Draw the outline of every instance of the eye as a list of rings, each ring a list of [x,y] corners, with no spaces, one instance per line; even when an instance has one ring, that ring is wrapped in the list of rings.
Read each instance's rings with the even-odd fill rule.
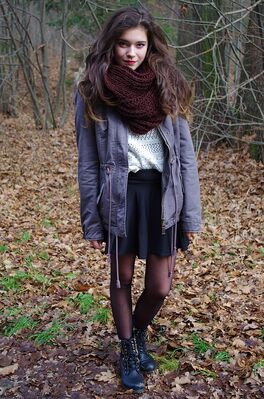
[[[117,44],[119,47],[126,47],[127,45],[127,43],[123,41],[118,41]]]
[[[145,43],[137,43],[136,47],[137,45],[137,48],[143,48],[145,45]]]

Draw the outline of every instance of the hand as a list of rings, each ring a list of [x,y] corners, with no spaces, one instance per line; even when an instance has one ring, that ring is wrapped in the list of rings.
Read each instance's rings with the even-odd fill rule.
[[[197,233],[195,232],[187,232],[184,234],[186,234],[188,239],[191,241],[192,241]]]
[[[89,240],[90,246],[92,248],[101,250],[102,248],[102,242],[103,244],[102,240]]]

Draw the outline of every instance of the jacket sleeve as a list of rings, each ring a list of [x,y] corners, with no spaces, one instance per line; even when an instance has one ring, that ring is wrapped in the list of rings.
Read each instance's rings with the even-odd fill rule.
[[[83,233],[83,238],[90,240],[103,240],[103,229],[97,206],[97,197],[99,181],[99,164],[97,147],[95,133],[95,126],[93,121],[86,121],[84,114],[84,102],[79,92],[77,92],[75,98],[76,111],[75,116],[75,123],[78,154],[78,179],[80,194],[80,214]]]
[[[180,158],[181,172],[183,191],[183,206],[180,217],[181,225],[184,232],[198,232],[201,228],[201,214],[200,191],[198,172],[193,144],[188,123],[186,119],[179,117],[180,145]]]

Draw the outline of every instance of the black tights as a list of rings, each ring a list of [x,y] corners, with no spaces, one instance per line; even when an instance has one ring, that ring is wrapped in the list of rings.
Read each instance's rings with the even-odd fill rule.
[[[145,287],[135,306],[134,317],[134,321],[136,328],[143,329],[147,327],[151,322],[156,314],[157,314],[170,290],[173,273],[173,269],[175,262],[175,257],[173,257],[173,264],[171,276],[168,276],[168,265],[172,257],[162,257],[155,255],[149,255],[146,261],[145,283]],[[131,338],[132,332],[132,307],[131,288],[134,271],[135,255],[131,254],[129,255],[119,256],[119,271],[121,288],[116,288],[116,264],[114,254],[111,258],[111,273],[110,294],[112,311],[119,339]]]

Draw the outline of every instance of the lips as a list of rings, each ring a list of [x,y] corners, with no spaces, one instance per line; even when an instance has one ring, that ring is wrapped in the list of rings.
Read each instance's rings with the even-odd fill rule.
[[[131,65],[133,65],[137,62],[135,61],[125,61],[126,64]]]

